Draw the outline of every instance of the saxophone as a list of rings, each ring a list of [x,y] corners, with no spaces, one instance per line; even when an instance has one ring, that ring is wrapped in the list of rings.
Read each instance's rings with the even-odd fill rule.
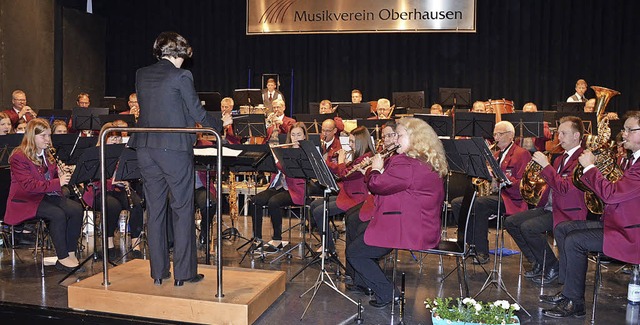
[[[229,208],[229,212],[231,220],[235,222],[238,218],[238,213],[239,213],[238,209],[237,196],[237,186],[235,178],[235,172],[229,172],[229,191],[228,198]]]
[[[605,113],[605,109],[610,99],[620,93],[617,91],[602,87],[592,86],[596,94],[596,107],[598,135],[587,135],[585,139],[585,144],[587,149],[592,151],[596,158],[595,163],[596,168],[601,172],[603,176],[611,182],[616,182],[622,177],[623,173],[617,164],[616,155],[617,151],[615,141],[611,139],[611,130],[609,126],[609,119]],[[593,214],[602,214],[604,210],[604,202],[580,180],[584,168],[579,163],[574,170],[572,180],[574,185],[579,189],[585,192],[584,196],[587,207]]]

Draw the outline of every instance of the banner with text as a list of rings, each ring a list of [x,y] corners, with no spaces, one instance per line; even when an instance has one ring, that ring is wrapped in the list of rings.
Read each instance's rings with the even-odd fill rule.
[[[476,0],[247,0],[247,34],[286,34],[309,33],[365,33],[388,32],[476,32]]]

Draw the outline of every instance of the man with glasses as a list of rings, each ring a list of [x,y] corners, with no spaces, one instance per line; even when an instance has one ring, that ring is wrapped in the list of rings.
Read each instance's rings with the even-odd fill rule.
[[[500,213],[504,215],[511,215],[528,209],[527,203],[523,200],[519,190],[519,184],[527,164],[531,159],[531,154],[514,142],[515,128],[509,121],[502,121],[495,124],[493,136],[495,141],[495,146],[499,151],[494,153],[494,157],[498,162],[503,172],[511,182],[510,186],[505,187],[501,190]],[[497,183],[492,181],[492,195],[477,197],[474,208],[475,216],[469,222],[468,233],[469,243],[475,246],[474,264],[485,264],[489,261],[488,234],[488,221],[498,213]],[[458,197],[451,202],[454,219],[460,221],[459,216],[463,197]]]
[[[328,166],[334,174],[337,174],[338,162],[338,151],[342,149],[339,137],[337,135],[338,130],[337,129],[335,121],[332,119],[328,119],[322,122],[321,137],[321,150],[323,157],[326,162]]]
[[[36,113],[28,106],[26,104],[27,101],[25,92],[19,89],[12,92],[12,108],[8,109],[3,112],[8,114],[10,118],[13,129],[16,129],[20,121],[24,121],[27,122],[36,117]]]
[[[630,162],[624,171],[622,178],[615,182],[608,181],[595,166],[595,155],[589,150],[585,150],[579,158],[579,163],[584,167],[583,174],[580,178],[583,183],[597,195],[605,204],[604,212],[601,219],[596,221],[586,220],[563,222],[556,227],[554,234],[558,243],[560,258],[566,260],[565,280],[563,290],[553,295],[540,295],[541,302],[557,305],[552,308],[543,310],[543,315],[554,318],[585,317],[585,283],[589,252],[602,252],[609,257],[631,264],[640,264],[640,221],[637,213],[640,209],[640,162],[640,113],[632,112],[626,120],[622,134],[624,148],[632,152]]]

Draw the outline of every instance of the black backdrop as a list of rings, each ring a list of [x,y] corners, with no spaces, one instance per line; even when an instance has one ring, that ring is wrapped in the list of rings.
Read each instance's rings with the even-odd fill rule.
[[[622,112],[639,107],[640,99],[639,85],[640,65],[637,59],[640,47],[640,28],[636,20],[640,9],[640,1],[550,0],[525,1],[503,0],[477,0],[477,33],[427,33],[276,35],[245,36],[246,2],[241,0],[222,1],[112,0],[97,3],[93,1],[96,14],[107,17],[106,94],[124,97],[134,89],[135,69],[155,62],[151,54],[153,41],[160,31],[173,30],[185,36],[194,47],[194,58],[184,66],[193,71],[198,91],[218,91],[229,96],[234,88],[246,88],[250,79],[253,87],[259,87],[261,73],[280,73],[288,108],[306,113],[308,102],[326,99],[349,101],[351,88],[362,89],[365,100],[375,100],[381,97],[391,98],[391,92],[425,90],[427,105],[438,101],[438,87],[472,88],[472,100],[504,98],[514,100],[517,110],[526,102],[533,101],[542,109],[549,109],[557,101],[563,101],[574,92],[575,81],[581,77],[589,83],[618,90],[623,93],[611,101],[608,110]],[[291,102],[291,84],[295,92]],[[587,97],[594,97],[593,91],[589,90]]]

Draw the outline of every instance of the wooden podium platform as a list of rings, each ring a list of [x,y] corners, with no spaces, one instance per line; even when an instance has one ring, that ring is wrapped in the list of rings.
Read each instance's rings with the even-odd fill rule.
[[[150,276],[149,261],[136,259],[109,270],[110,287],[106,288],[102,285],[103,277],[102,272],[68,287],[68,304],[70,308],[178,321],[213,324],[252,324],[285,290],[286,272],[225,267],[223,275],[223,293],[225,297],[221,299],[216,298],[217,288],[217,267],[199,264],[198,272],[206,275],[202,282],[195,284],[186,283],[180,287],[174,287],[173,279],[165,280],[162,286],[155,286]]]

